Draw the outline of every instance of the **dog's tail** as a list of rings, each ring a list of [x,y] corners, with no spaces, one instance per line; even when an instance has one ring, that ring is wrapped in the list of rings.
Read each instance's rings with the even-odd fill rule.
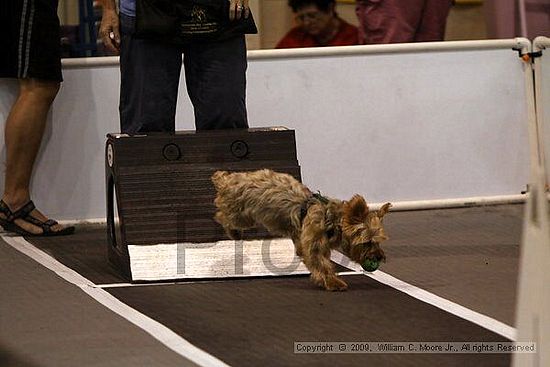
[[[228,174],[229,176],[229,172],[225,171],[217,171],[212,175],[211,179],[214,185],[217,190],[221,188],[223,180]]]

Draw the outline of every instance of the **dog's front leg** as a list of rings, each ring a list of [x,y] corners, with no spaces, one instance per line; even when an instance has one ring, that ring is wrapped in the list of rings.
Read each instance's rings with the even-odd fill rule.
[[[295,248],[295,252],[297,256],[301,258],[303,257],[302,246],[301,242],[300,241],[300,237],[295,235],[291,237]]]
[[[347,284],[336,275],[332,262],[330,260],[331,251],[327,237],[323,234],[322,236],[314,237],[302,236],[302,248],[303,260],[306,266],[311,273],[311,278],[314,283],[330,291],[343,291],[347,289]]]

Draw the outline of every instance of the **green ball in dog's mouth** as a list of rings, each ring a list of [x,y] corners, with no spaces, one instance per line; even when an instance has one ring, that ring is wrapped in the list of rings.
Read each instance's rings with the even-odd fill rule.
[[[361,265],[364,270],[368,272],[372,272],[378,269],[379,265],[380,265],[379,261],[378,261],[374,259],[365,259],[363,263]]]

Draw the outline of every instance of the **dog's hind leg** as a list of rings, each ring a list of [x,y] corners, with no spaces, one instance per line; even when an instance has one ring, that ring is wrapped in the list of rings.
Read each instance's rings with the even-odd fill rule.
[[[223,227],[226,234],[229,238],[234,240],[238,240],[242,239],[242,231],[238,230],[238,229],[231,225],[231,221],[227,218],[222,211],[217,211],[214,217],[215,220]]]

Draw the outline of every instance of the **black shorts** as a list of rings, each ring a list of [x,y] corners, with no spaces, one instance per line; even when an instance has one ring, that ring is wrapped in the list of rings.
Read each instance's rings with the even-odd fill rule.
[[[60,26],[57,14],[58,0],[0,0],[0,78],[31,78],[58,81],[62,81],[61,65],[60,32]]]

